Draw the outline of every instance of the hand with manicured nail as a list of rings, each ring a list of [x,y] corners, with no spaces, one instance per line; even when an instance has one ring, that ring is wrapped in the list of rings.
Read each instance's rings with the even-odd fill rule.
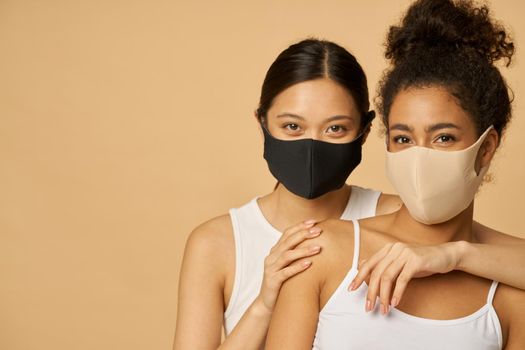
[[[390,308],[399,305],[408,283],[413,278],[419,278],[438,273],[447,273],[457,268],[460,258],[459,250],[455,242],[448,243],[432,246],[424,246],[410,245],[398,242],[386,245],[368,259],[360,263],[358,273],[350,285],[349,290],[356,290],[365,280],[369,280],[367,297],[365,303],[366,312],[375,309],[376,300],[379,295],[381,305],[380,310],[382,314],[387,314]]]
[[[314,245],[305,247],[295,248],[304,241],[321,235],[321,229],[315,226],[316,220],[308,220],[285,230],[279,240],[272,248],[264,263],[264,276],[260,292],[258,298],[271,313],[274,307],[281,287],[284,282],[291,277],[305,270],[311,265],[311,261],[307,258],[320,253],[321,247]]]

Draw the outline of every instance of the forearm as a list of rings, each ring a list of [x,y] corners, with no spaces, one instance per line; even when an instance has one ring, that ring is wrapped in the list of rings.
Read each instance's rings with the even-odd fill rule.
[[[233,350],[237,349],[241,350],[258,350],[264,345],[271,317],[271,311],[267,309],[259,299],[256,299],[249,307],[235,327],[218,349],[223,350]]]
[[[273,312],[265,346],[265,350],[297,350],[312,349],[312,347],[317,327],[319,311],[320,289],[319,267],[323,264],[318,260],[317,267],[314,261],[312,264],[313,268],[306,273],[298,275],[288,280],[283,286]],[[322,269],[323,276],[326,270]]]
[[[272,317],[265,346],[265,350],[298,350],[311,349],[315,335],[318,320],[319,306],[318,294],[311,287],[312,283],[307,284],[299,283],[288,289],[285,287],[280,296],[274,311]]]
[[[463,241],[461,242],[455,242],[459,257],[456,269],[478,276],[492,280],[495,280],[513,287],[525,290],[525,274],[522,267],[525,266],[525,244],[517,244],[511,245],[472,243]]]

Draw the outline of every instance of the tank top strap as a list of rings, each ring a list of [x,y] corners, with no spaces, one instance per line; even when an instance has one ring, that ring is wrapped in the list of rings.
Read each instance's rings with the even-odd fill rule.
[[[359,261],[360,245],[360,226],[358,220],[353,219],[355,220],[352,220],[354,231],[354,253],[353,257],[352,266],[351,268],[357,270]]]
[[[489,290],[487,297],[487,304],[492,305],[492,304],[494,297],[498,284],[498,282],[497,281],[493,281]]]

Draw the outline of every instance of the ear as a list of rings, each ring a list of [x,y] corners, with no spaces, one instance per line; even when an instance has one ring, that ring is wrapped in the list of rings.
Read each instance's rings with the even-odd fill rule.
[[[260,116],[260,113],[259,115],[258,110],[255,110],[254,113],[254,117],[259,125],[260,124],[267,122],[266,121],[266,116]]]
[[[496,130],[491,129],[482,144],[478,152],[478,155],[476,161],[476,171],[479,172],[481,168],[487,167],[490,163],[494,156],[496,151],[499,144],[499,136]]]
[[[257,110],[255,110],[253,116],[254,114],[255,121],[256,119],[257,126],[261,136],[265,135],[264,134],[262,128],[262,121],[258,114]]]

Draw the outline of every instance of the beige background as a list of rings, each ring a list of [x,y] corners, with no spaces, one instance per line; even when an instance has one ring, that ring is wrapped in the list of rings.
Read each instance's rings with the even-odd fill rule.
[[[157,1],[0,0],[0,348],[8,350],[56,349],[170,349],[174,332],[178,275],[185,239],[195,225],[271,190],[274,183],[262,158],[261,138],[252,115],[266,69],[281,50],[301,38],[315,36],[336,41],[355,53],[367,72],[372,93],[384,65],[381,46],[388,25],[398,18],[409,0],[327,1]],[[493,167],[495,183],[485,186],[477,202],[477,219],[498,229],[525,237],[523,220],[525,125],[524,89],[525,57],[518,54],[525,43],[524,4],[523,0],[501,0],[493,3],[494,13],[514,30],[518,52],[515,64],[504,72],[516,95],[514,120]],[[392,192],[383,172],[383,144],[376,131],[365,145],[364,162],[349,179],[356,184]]]

